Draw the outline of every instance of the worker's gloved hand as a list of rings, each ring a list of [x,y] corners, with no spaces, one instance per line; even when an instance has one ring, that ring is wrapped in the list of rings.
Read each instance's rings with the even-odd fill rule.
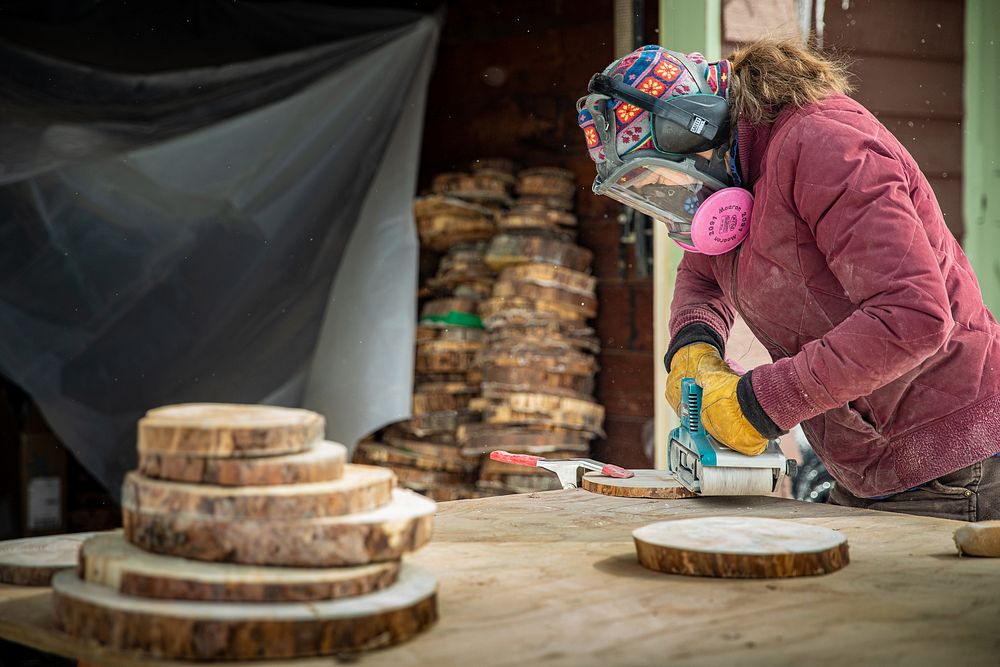
[[[720,357],[715,361],[706,361],[699,366],[694,378],[703,391],[701,418],[703,426],[716,440],[745,455],[758,455],[765,451],[768,440],[747,418],[741,405],[737,392],[741,376],[733,371]]]
[[[678,415],[681,397],[681,383],[684,378],[695,378],[700,365],[705,364],[714,366],[715,362],[725,363],[716,347],[710,344],[702,342],[697,342],[682,347],[675,352],[671,360],[666,385],[665,395],[668,403]]]

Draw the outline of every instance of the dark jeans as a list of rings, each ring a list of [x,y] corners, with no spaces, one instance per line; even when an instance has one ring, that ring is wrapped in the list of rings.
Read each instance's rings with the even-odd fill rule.
[[[835,505],[966,521],[977,521],[1000,519],[1000,458],[993,457],[928,482],[913,489],[880,499],[859,498],[842,489],[839,484],[835,485],[830,494],[828,502]]]

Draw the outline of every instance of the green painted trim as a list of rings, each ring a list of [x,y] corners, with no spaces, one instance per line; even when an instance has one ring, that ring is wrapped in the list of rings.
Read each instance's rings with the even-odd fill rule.
[[[984,300],[995,316],[1000,314],[1000,125],[997,114],[1000,104],[1000,3],[995,0],[967,0],[965,14],[966,51],[964,74],[963,171],[963,216],[965,224],[964,247],[980,282]]]
[[[660,45],[671,50],[686,53],[697,51],[703,53],[711,62],[721,58],[721,0],[660,0],[659,11],[659,23]],[[668,256],[669,272],[672,278],[684,253],[680,247],[671,241]]]

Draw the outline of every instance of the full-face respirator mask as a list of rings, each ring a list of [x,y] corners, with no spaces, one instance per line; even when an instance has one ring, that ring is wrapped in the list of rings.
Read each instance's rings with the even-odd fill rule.
[[[578,118],[598,173],[593,185],[594,193],[607,196],[665,223],[670,237],[686,251],[715,255],[734,249],[748,235],[754,196],[747,190],[731,185],[739,180],[734,158],[728,171],[725,157],[730,140],[730,113],[727,98],[729,70],[727,61],[708,64],[700,54],[684,55],[649,45],[616,62],[590,80],[589,95],[578,102]]]

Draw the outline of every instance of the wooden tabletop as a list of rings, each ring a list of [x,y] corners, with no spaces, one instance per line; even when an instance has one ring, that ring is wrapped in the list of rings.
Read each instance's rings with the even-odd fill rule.
[[[897,665],[930,664],[997,665],[1000,657],[1000,559],[958,558],[951,537],[959,522],[849,509],[770,498],[702,498],[669,501],[605,497],[574,489],[440,504],[433,543],[411,559],[439,576],[439,621],[429,632],[401,646],[362,655],[359,663],[366,666],[469,665],[481,666],[644,665]],[[639,567],[631,537],[633,528],[674,517],[737,515],[781,518],[830,527],[847,535],[852,563],[840,571],[826,576],[776,580],[724,580],[658,574]],[[49,590],[0,586],[0,637],[107,667],[176,663],[150,661],[77,642],[52,628]],[[330,657],[282,664],[331,666]]]

